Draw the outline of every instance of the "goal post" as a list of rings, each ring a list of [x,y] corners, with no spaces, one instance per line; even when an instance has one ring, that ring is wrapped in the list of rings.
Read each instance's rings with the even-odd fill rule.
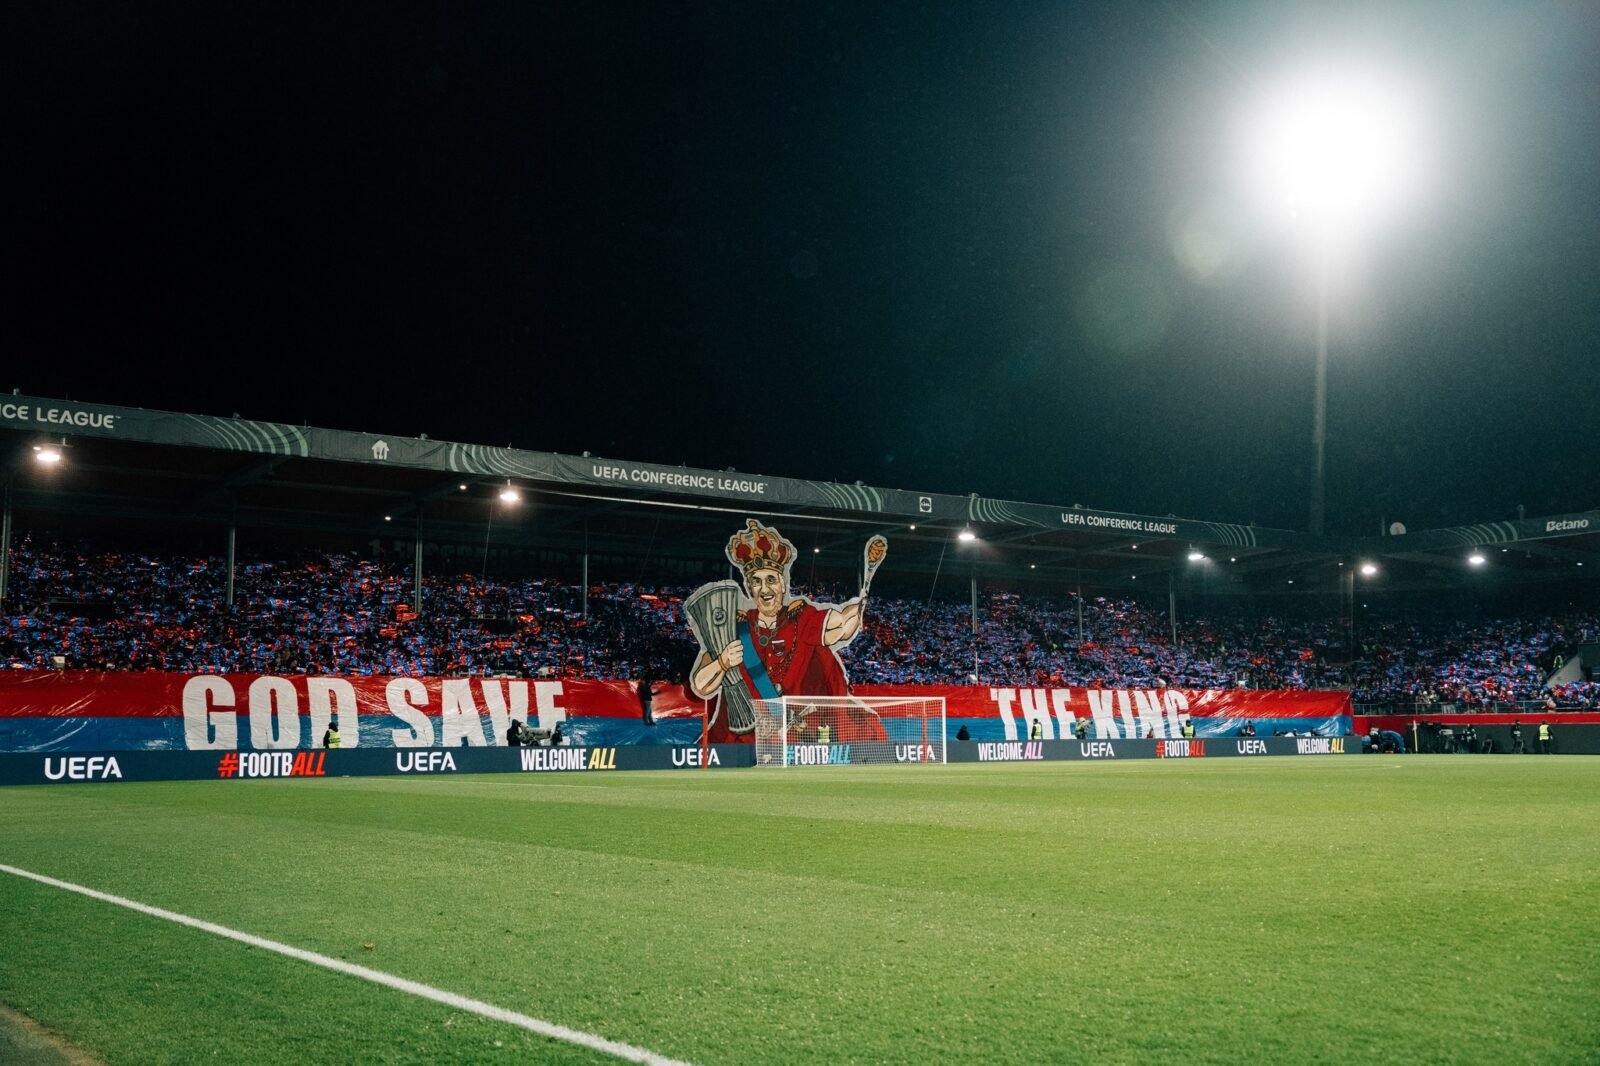
[[[947,758],[946,703],[943,697],[786,696],[756,702],[756,764],[762,766],[865,764],[944,764]]]

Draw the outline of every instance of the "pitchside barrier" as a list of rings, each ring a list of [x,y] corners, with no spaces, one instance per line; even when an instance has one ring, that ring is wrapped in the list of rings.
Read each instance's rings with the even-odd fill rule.
[[[1523,753],[1537,753],[1539,724],[1543,721],[1550,724],[1552,736],[1550,746],[1551,754],[1600,755],[1600,712],[1539,712],[1529,714],[1497,713],[1461,715],[1390,715],[1357,717],[1353,726],[1356,735],[1365,735],[1372,727],[1401,733],[1409,749],[1426,754],[1441,753],[1463,754],[1472,753],[1510,754],[1516,751],[1516,741],[1512,735],[1512,723],[1520,723]],[[1475,738],[1469,743],[1465,736],[1468,724],[1472,726]]]
[[[576,747],[357,749],[223,752],[133,751],[64,754],[0,753],[0,785],[181,780],[242,780],[407,775],[600,772],[626,770],[686,770],[755,767],[756,747],[750,744],[720,744],[703,749],[697,746]],[[1360,753],[1359,737],[1270,737],[1199,740],[1011,741],[951,742],[945,755],[951,763],[995,763],[1274,756],[1323,756]],[[863,761],[853,743],[830,743],[822,757],[810,758],[819,745],[808,743],[808,758],[791,757],[789,765],[885,765],[876,745]],[[930,749],[920,743],[890,743],[887,763],[928,764]]]

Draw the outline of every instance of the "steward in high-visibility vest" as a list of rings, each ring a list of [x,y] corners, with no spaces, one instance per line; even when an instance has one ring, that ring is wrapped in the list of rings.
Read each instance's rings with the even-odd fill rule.
[[[324,748],[331,749],[340,748],[342,743],[341,737],[336,725],[330,722],[330,724],[325,732],[323,739]]]
[[[1042,727],[1039,719],[1036,718],[1031,721],[1029,736],[1031,740],[1041,739],[1042,735]]]
[[[829,744],[831,740],[831,728],[828,724],[824,723],[817,726],[817,739],[819,744]]]
[[[1182,724],[1181,730],[1183,738],[1191,740],[1194,736],[1195,732],[1192,720],[1185,719]]]
[[[1538,728],[1538,737],[1541,754],[1548,754],[1550,750],[1551,734],[1551,728],[1548,721],[1542,721]]]

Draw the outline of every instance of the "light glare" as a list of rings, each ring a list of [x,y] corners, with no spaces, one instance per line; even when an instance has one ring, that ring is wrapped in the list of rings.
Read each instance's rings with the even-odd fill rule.
[[[1288,215],[1329,235],[1340,235],[1395,211],[1414,195],[1420,180],[1420,126],[1414,93],[1392,79],[1368,71],[1326,68],[1303,73],[1290,80],[1277,96],[1259,106],[1245,123],[1246,163],[1270,203],[1278,204]]]

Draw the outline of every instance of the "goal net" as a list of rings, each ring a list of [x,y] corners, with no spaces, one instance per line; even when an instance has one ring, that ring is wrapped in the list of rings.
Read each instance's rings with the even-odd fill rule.
[[[756,701],[756,763],[761,766],[864,764],[943,764],[946,760],[946,707],[944,697],[785,696],[775,699]]]

